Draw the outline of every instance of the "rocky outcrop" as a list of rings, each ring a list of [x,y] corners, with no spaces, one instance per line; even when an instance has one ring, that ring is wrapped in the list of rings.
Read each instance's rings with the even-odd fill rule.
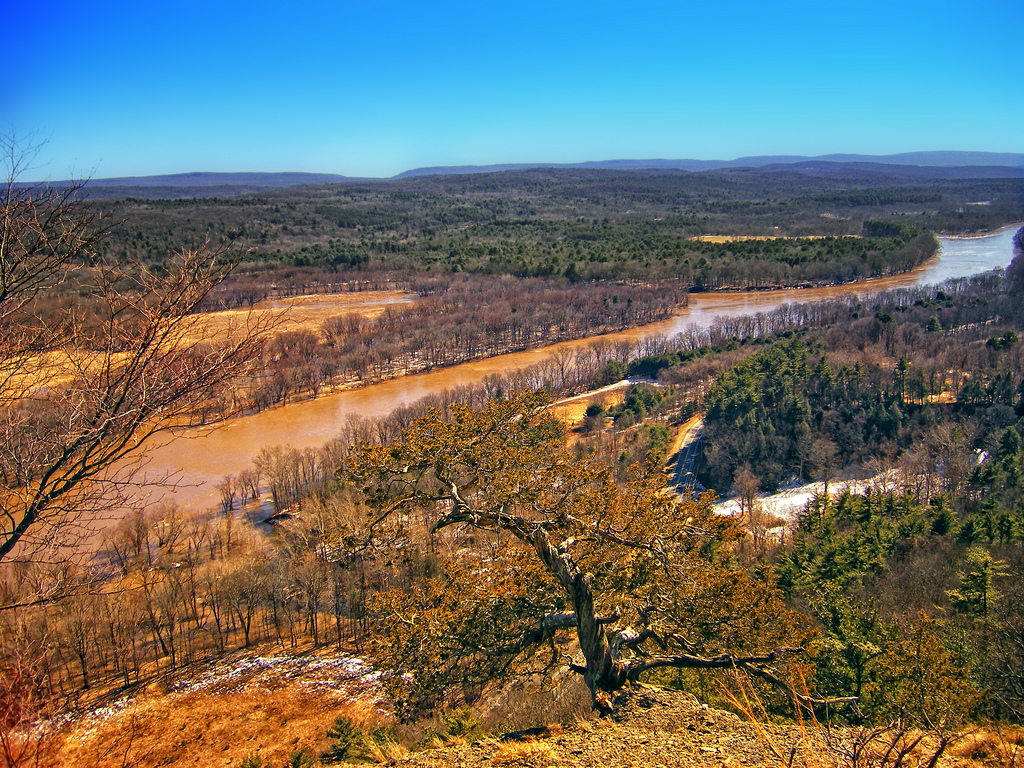
[[[427,768],[480,768],[498,765],[533,766],[602,766],[606,768],[652,768],[659,766],[726,768],[767,765],[803,765],[804,747],[799,728],[756,725],[743,721],[734,714],[707,708],[689,694],[644,686],[636,687],[617,698],[615,714],[604,718],[582,721],[563,729],[551,728],[546,737],[523,741],[483,740],[470,745],[451,746],[410,755],[394,764]]]

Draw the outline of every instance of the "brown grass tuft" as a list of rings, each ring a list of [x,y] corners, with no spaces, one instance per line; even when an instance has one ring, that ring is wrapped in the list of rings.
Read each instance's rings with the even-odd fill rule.
[[[1018,768],[1024,765],[1024,730],[1017,728],[1001,727],[980,730],[968,735],[952,749],[952,755],[959,759],[959,764],[965,766],[998,766],[1002,768]]]
[[[574,720],[573,725],[576,730],[587,733],[593,732],[593,723],[592,719],[578,716]]]
[[[540,759],[555,761],[559,760],[557,750],[551,745],[543,742],[533,741],[525,742],[510,742],[501,744],[491,759],[492,765],[507,765],[527,760]]]

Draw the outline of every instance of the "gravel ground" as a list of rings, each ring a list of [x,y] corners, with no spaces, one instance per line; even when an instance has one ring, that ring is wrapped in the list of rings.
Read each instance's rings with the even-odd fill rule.
[[[703,707],[692,695],[645,687],[623,698],[612,717],[578,723],[531,743],[512,743],[489,739],[469,745],[452,746],[411,755],[394,764],[430,768],[465,768],[500,765],[529,766],[602,766],[606,768],[653,768],[660,766],[731,768],[768,765],[778,766],[817,763],[814,759],[804,760],[799,730],[795,728],[771,728],[769,732],[741,720],[733,714]]]

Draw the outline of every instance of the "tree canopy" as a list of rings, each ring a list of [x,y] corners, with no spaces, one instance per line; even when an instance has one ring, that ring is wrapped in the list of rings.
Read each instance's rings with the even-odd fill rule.
[[[368,509],[367,544],[388,533],[402,543],[395,550],[410,558],[415,548],[430,548],[438,562],[427,579],[379,593],[372,602],[376,659],[396,673],[390,680],[410,716],[458,696],[475,697],[486,683],[522,671],[569,669],[582,675],[598,707],[610,707],[610,693],[660,667],[743,668],[774,679],[785,655],[804,637],[796,614],[786,609],[770,582],[753,580],[731,565],[727,543],[741,535],[731,519],[712,514],[713,494],[686,501],[666,492],[663,475],[652,467],[637,467],[626,485],[616,486],[607,470],[566,450],[562,425],[543,411],[545,400],[542,394],[518,394],[478,411],[459,406],[450,422],[433,413],[414,422],[395,445],[368,446],[350,459],[341,475],[360,486]],[[433,539],[417,539],[414,521],[422,519]]]

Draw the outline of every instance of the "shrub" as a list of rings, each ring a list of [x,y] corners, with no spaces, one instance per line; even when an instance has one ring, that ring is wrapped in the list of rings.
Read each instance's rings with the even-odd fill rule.
[[[469,707],[461,707],[446,713],[441,716],[448,740],[462,739],[468,742],[475,740],[483,735],[482,723],[472,713]]]
[[[327,732],[327,736],[333,740],[332,747],[321,757],[324,761],[333,763],[344,762],[382,762],[397,744],[397,738],[392,727],[388,725],[380,725],[368,727],[365,723],[358,723],[352,718],[346,715],[341,715],[336,719],[334,724]],[[302,768],[301,764],[294,768]]]
[[[240,768],[269,768],[269,763],[265,764],[257,749],[257,751],[251,752],[243,758],[240,764]]]

